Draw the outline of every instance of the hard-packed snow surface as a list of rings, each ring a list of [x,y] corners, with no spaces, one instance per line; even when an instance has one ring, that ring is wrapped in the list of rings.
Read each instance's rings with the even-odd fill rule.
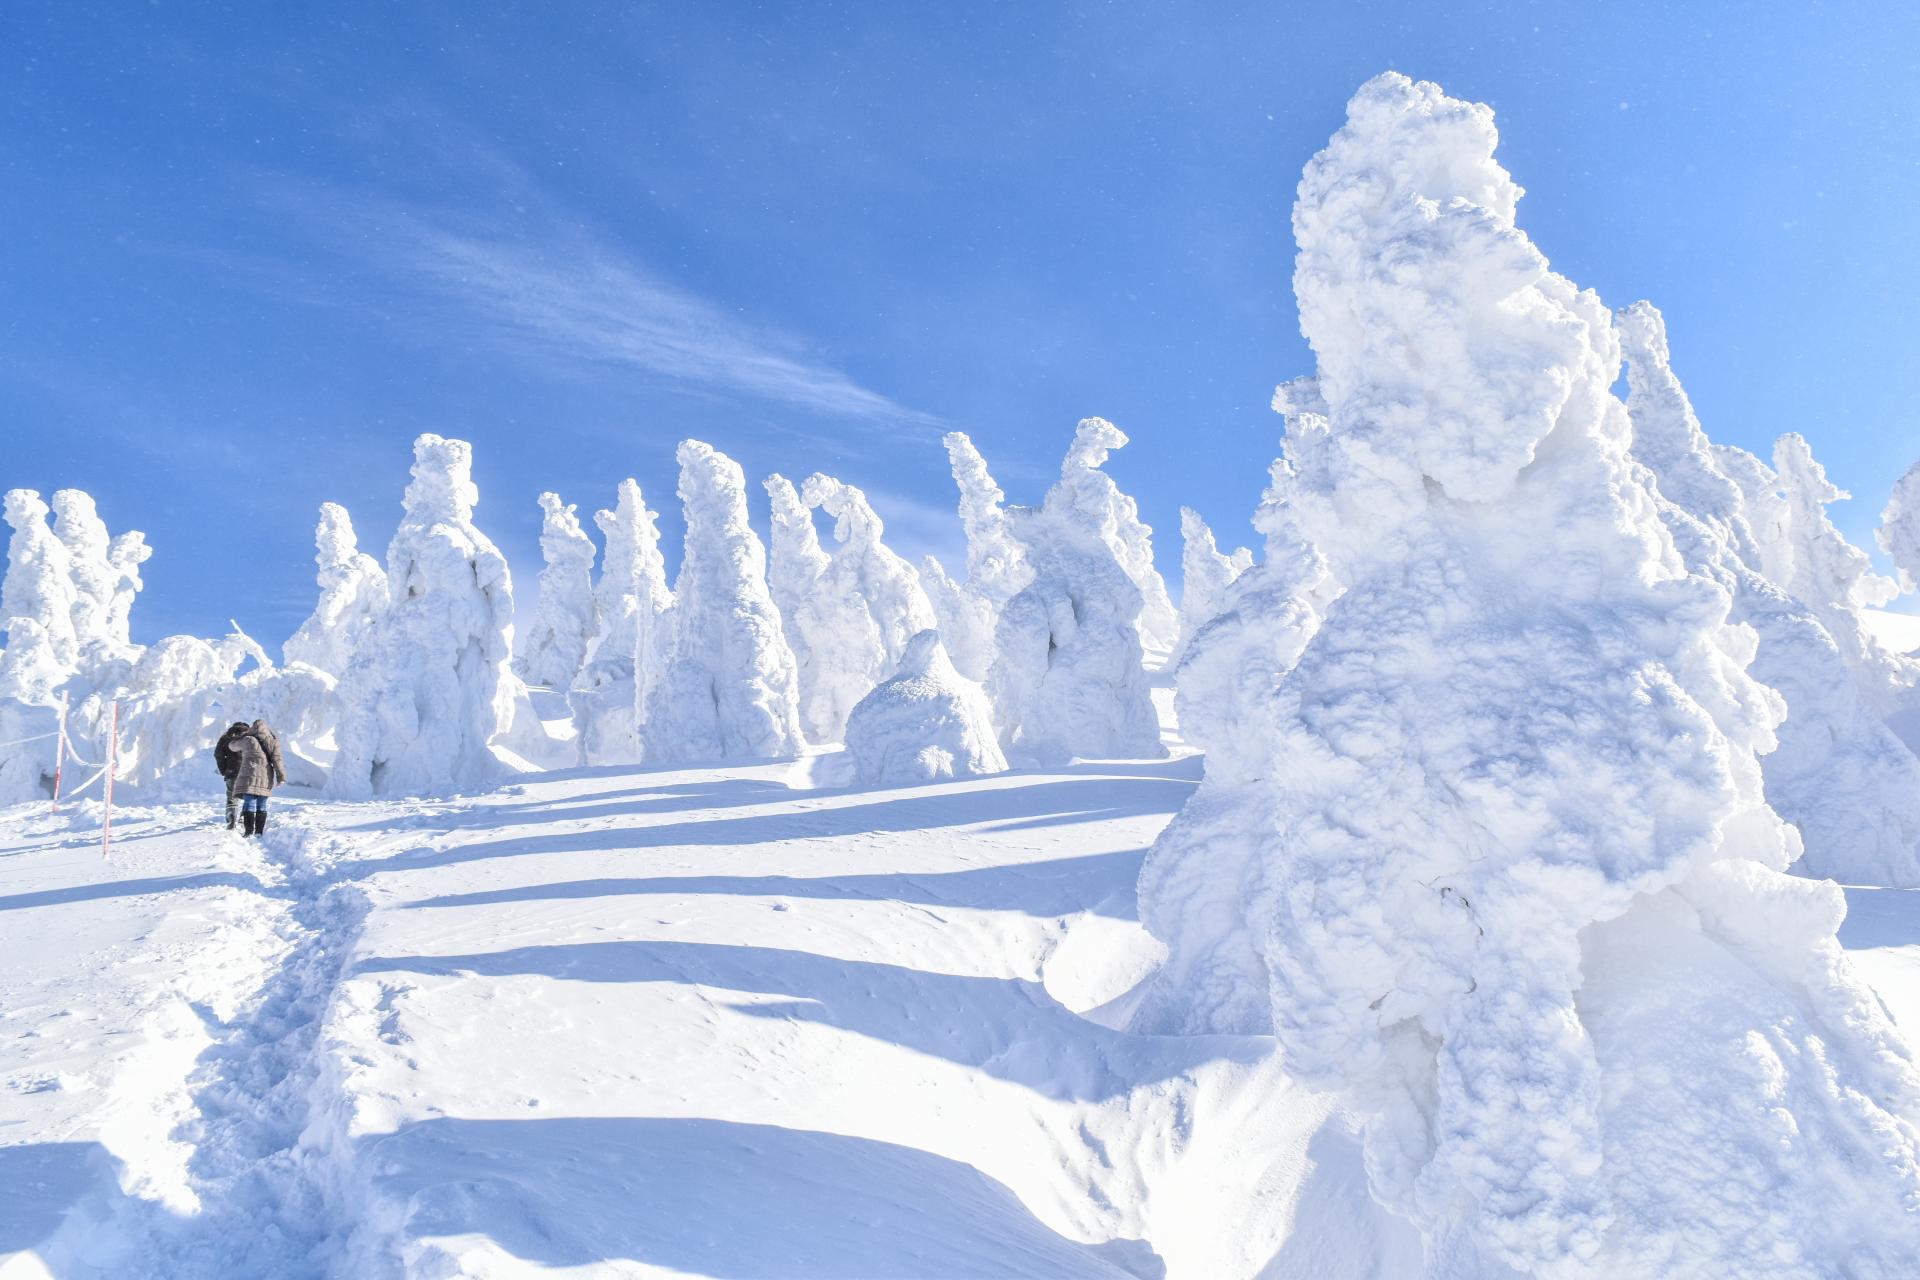
[[[766,582],[766,551],[748,521],[744,475],[737,463],[700,441],[688,440],[679,446],[680,488],[687,532],[685,550],[665,628],[659,668],[648,691],[642,737],[646,758],[657,763],[778,758],[796,754],[803,743],[799,720],[796,664]]]
[[[1781,699],[1747,674],[1754,633],[1731,624],[1729,591],[1686,564],[1630,451],[1634,424],[1610,391],[1621,357],[1611,314],[1550,269],[1513,220],[1520,191],[1495,161],[1492,112],[1390,73],[1361,89],[1340,132],[1306,170],[1295,209],[1296,295],[1318,366],[1316,382],[1280,397],[1305,428],[1289,438],[1289,505],[1342,591],[1320,610],[1302,596],[1294,613],[1319,616],[1286,678],[1207,714],[1210,759],[1234,762],[1204,784],[1142,874],[1142,914],[1170,948],[1165,983],[1142,1008],[1140,1027],[1274,1032],[1291,1070],[1363,1111],[1373,1194],[1420,1229],[1432,1274],[1902,1276],[1920,1253],[1920,1087],[1908,1049],[1833,938],[1845,905],[1835,885],[1785,875],[1800,839],[1765,803],[1758,754],[1772,748]]]
[[[480,495],[471,478],[471,445],[429,434],[416,441],[412,478],[404,497],[404,516],[388,548],[387,569],[391,606],[341,682],[344,712],[330,785],[338,795],[400,794],[447,785],[478,785],[503,772],[490,744],[510,728],[521,691],[509,668],[514,610],[511,577],[506,560],[472,519]]]
[[[868,785],[912,783],[1001,772],[1008,766],[995,737],[988,700],[978,684],[961,676],[953,666],[936,630],[925,630],[912,637],[894,674],[867,694],[852,710],[846,734],[847,752],[854,762],[856,779]]]

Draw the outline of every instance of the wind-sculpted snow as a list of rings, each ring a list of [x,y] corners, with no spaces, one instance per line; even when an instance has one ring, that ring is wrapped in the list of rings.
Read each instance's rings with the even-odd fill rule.
[[[687,440],[678,447],[679,487],[686,523],[685,552],[666,624],[668,635],[657,680],[649,692],[642,735],[646,758],[653,763],[776,758],[796,754],[802,746],[795,661],[767,586],[765,550],[748,522],[744,477],[737,463],[700,441]]]
[[[1061,482],[1072,490],[1070,502],[1099,525],[1101,536],[1142,597],[1137,624],[1143,646],[1164,654],[1172,649],[1179,639],[1179,618],[1154,561],[1150,528],[1139,519],[1137,504],[1102,469],[1111,451],[1126,446],[1129,437],[1102,417],[1082,419],[1062,465]]]
[[[594,520],[606,539],[601,574],[593,595],[594,626],[588,658],[568,696],[583,761],[593,765],[633,763],[640,759],[639,718],[663,658],[665,615],[672,601],[660,547],[657,513],[647,508],[638,482],[630,478],[620,482],[615,509],[595,512]]]
[[[1170,662],[1176,666],[1199,629],[1221,612],[1230,585],[1253,565],[1251,552],[1242,546],[1229,555],[1220,553],[1213,533],[1199,513],[1184,506],[1181,510],[1183,544],[1179,639]]]
[[[489,744],[511,727],[523,690],[509,670],[513,611],[511,575],[505,558],[472,520],[479,494],[471,479],[471,445],[428,433],[418,438],[402,519],[388,548],[387,571],[392,605],[340,684],[345,711],[330,786],[339,795],[393,794],[482,784],[502,772]]]
[[[360,551],[348,511],[332,502],[322,504],[316,532],[316,558],[319,597],[314,610],[282,648],[288,663],[303,663],[338,679],[346,673],[355,653],[365,646],[390,602],[385,571],[374,558]]]
[[[538,498],[544,515],[541,542],[544,565],[539,581],[539,596],[533,620],[520,641],[514,663],[516,673],[528,683],[565,691],[570,688],[585,662],[596,620],[591,577],[596,548],[579,523],[574,504],[563,504],[557,494],[545,491]]]
[[[1791,588],[1849,593],[1864,574],[1865,558],[1845,544],[1817,507],[1822,495],[1837,495],[1795,436],[1781,442],[1815,507],[1789,502],[1780,483],[1756,458],[1712,446],[1671,366],[1665,324],[1658,310],[1643,301],[1621,311],[1616,320],[1628,364],[1633,457],[1647,467],[1656,483],[1659,515],[1690,571],[1712,577],[1731,594],[1733,620],[1752,626],[1758,643],[1749,673],[1785,699],[1787,715],[1778,728],[1778,747],[1760,758],[1769,805],[1799,829],[1805,848],[1797,870],[1850,883],[1920,887],[1920,762],[1864,700],[1851,665],[1874,653],[1889,665],[1897,660],[1869,646],[1855,605],[1832,598],[1818,611],[1794,596]],[[1742,457],[1764,501],[1759,522],[1767,537],[1756,536],[1745,489],[1723,468]],[[1851,658],[1828,625],[1854,638]],[[1813,562],[1836,566],[1825,575],[1806,568]]]
[[[834,518],[834,546],[793,613],[808,653],[803,718],[810,741],[841,742],[851,709],[899,664],[911,637],[936,625],[935,615],[913,567],[883,545],[884,525],[859,489],[817,473],[806,480],[800,497],[806,508],[819,508]],[[790,511],[782,511],[786,498],[769,483],[776,504],[775,529],[793,549],[788,559],[796,588],[813,565]]]
[[[994,631],[1001,608],[1033,578],[1022,548],[1011,535],[1004,506],[1004,494],[987,469],[985,462],[966,434],[952,431],[943,438],[960,498],[959,514],[967,546],[965,581],[956,581],[932,555],[923,559],[920,576],[952,660],[960,674],[977,681],[987,679],[994,658]]]
[[[894,674],[861,699],[849,717],[845,742],[859,781],[866,785],[898,785],[1001,772],[1008,766],[996,740],[988,701],[978,684],[962,677],[953,666],[935,630],[925,630],[912,637]]]
[[[822,743],[840,740],[846,711],[865,689],[853,690],[850,699],[841,686],[841,670],[846,660],[834,650],[849,641],[866,648],[868,622],[859,601],[824,589],[831,558],[820,542],[811,509],[788,478],[774,473],[763,482],[771,507],[771,538],[768,585],[796,663],[799,715],[807,740]]]
[[[1295,209],[1299,313],[1319,366],[1314,385],[1282,392],[1282,408],[1325,423],[1289,440],[1287,509],[1339,585],[1285,679],[1236,691],[1260,707],[1206,716],[1208,777],[1142,873],[1142,916],[1169,947],[1168,978],[1141,1008],[1170,1029],[1256,1030],[1257,979],[1288,1068],[1363,1112],[1373,1192],[1424,1233],[1429,1274],[1444,1276],[1902,1276],[1920,1247],[1920,1086],[1908,1050],[1834,941],[1844,902],[1833,884],[1784,875],[1800,841],[1764,800],[1758,755],[1771,749],[1781,700],[1749,675],[1754,633],[1731,623],[1728,589],[1688,567],[1665,525],[1649,473],[1633,463],[1628,412],[1611,394],[1620,347],[1607,308],[1554,273],[1512,220],[1520,192],[1496,162],[1491,111],[1390,73],[1361,88],[1338,135],[1307,167]],[[1189,938],[1173,924],[1238,916],[1237,956],[1212,932]],[[1204,999],[1184,1027],[1168,992]],[[1309,614],[1314,594],[1295,584],[1291,608]]]
[[[10,528],[7,568],[0,590],[0,625],[26,618],[35,624],[57,663],[66,666],[76,661],[79,646],[74,627],[75,593],[70,551],[49,528],[50,509],[35,490],[14,489],[5,494],[5,519]]]
[[[1061,476],[1039,508],[1010,507],[1005,512],[1010,532],[1032,571],[1032,580],[1001,609],[996,628],[996,654],[988,686],[1003,744],[1010,753],[1051,765],[1074,757],[1107,758],[1157,757],[1164,753],[1149,693],[1137,620],[1142,596],[1109,542],[1112,508],[1105,500],[1098,472],[1090,471],[1085,422]]]

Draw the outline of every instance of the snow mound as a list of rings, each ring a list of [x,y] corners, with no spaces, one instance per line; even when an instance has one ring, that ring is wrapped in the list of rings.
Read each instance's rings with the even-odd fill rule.
[[[700,441],[688,440],[679,445],[680,487],[686,526],[685,549],[655,683],[648,692],[642,736],[646,757],[652,763],[776,758],[795,755],[803,745],[798,712],[797,667],[767,585],[765,549],[748,523],[744,476],[737,463]]]
[[[860,783],[867,785],[898,785],[1001,772],[1008,767],[994,734],[989,705],[979,685],[960,676],[945,651],[937,631],[925,629],[911,638],[895,673],[860,700],[849,717],[845,742]]]
[[[1496,161],[1492,111],[1390,73],[1361,88],[1340,131],[1306,169],[1295,210],[1297,296],[1319,375],[1281,406],[1326,424],[1300,443],[1286,504],[1339,586],[1285,678],[1206,718],[1215,755],[1172,840],[1156,844],[1140,884],[1146,922],[1238,919],[1216,965],[1177,930],[1166,936],[1170,974],[1213,996],[1216,1019],[1251,1019],[1259,995],[1291,1072],[1340,1094],[1365,1117],[1368,1177],[1377,1198],[1420,1228],[1430,1275],[1902,1275],[1920,1246],[1920,1077],[1882,1008],[1844,962],[1834,935],[1845,906],[1837,886],[1785,875],[1800,841],[1763,799],[1759,754],[1771,749],[1781,701],[1748,674],[1754,633],[1729,622],[1729,591],[1688,567],[1660,518],[1656,490],[1630,457],[1631,421],[1611,392],[1620,346],[1608,309],[1555,273],[1513,221],[1520,192]],[[1143,1016],[1173,1021],[1165,999],[1143,1002]]]

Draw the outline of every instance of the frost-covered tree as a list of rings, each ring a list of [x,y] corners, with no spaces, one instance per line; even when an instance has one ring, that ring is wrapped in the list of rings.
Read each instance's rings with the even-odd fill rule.
[[[1010,535],[1020,547],[1033,577],[998,613],[995,655],[988,687],[1006,750],[1051,765],[1073,757],[1136,758],[1164,755],[1150,694],[1137,622],[1142,597],[1108,540],[1112,513],[1101,474],[1088,465],[1084,425],[1061,475],[1039,508],[1011,507],[1006,510]]]
[[[1150,529],[1139,517],[1137,504],[1102,469],[1111,451],[1126,446],[1129,437],[1106,419],[1093,417],[1081,420],[1062,466],[1062,478],[1073,486],[1075,499],[1087,517],[1099,520],[1101,535],[1140,594],[1142,602],[1137,625],[1144,647],[1165,655],[1179,639],[1179,619],[1154,560]]]
[[[303,663],[338,679],[346,672],[354,655],[363,648],[390,604],[386,572],[372,556],[360,551],[348,511],[337,503],[322,503],[315,532],[318,597],[314,610],[282,647],[287,663]]]
[[[23,618],[37,624],[54,659],[64,667],[71,666],[78,656],[79,643],[74,626],[76,603],[70,552],[49,526],[50,509],[35,490],[14,488],[5,494],[4,516],[11,530],[6,573],[0,585],[0,626]]]
[[[1646,466],[1656,483],[1660,517],[1690,571],[1710,576],[1731,594],[1733,620],[1753,627],[1757,646],[1749,673],[1783,697],[1787,712],[1774,750],[1760,757],[1769,805],[1799,829],[1805,850],[1796,870],[1849,882],[1920,887],[1920,762],[1862,699],[1845,652],[1816,611],[1761,571],[1766,564],[1802,588],[1851,591],[1864,571],[1865,557],[1841,553],[1838,533],[1772,484],[1762,487],[1771,517],[1771,541],[1764,546],[1753,532],[1745,490],[1724,468],[1737,452],[1712,447],[1672,366],[1664,321],[1656,309],[1643,301],[1621,311],[1615,321],[1628,365],[1634,458]],[[1802,444],[1782,446],[1813,494],[1830,491]],[[1857,637],[1861,625],[1854,606],[1830,599],[1824,615]],[[1845,566],[1845,572],[1826,576],[1803,569],[1799,562],[1810,559]],[[1865,642],[1856,639],[1854,653],[1866,655]],[[1744,454],[1752,473],[1762,464]]]
[[[1222,554],[1218,548],[1214,534],[1199,513],[1188,507],[1181,508],[1183,546],[1179,641],[1175,648],[1172,661],[1176,663],[1184,654],[1196,632],[1223,609],[1231,584],[1252,565],[1252,552],[1244,547],[1236,548],[1231,555]]]
[[[807,736],[815,742],[840,742],[851,708],[897,666],[912,636],[937,624],[915,569],[883,544],[884,525],[859,489],[817,473],[806,480],[801,498],[807,508],[819,508],[834,518],[834,548],[813,583],[809,598],[797,613],[813,679],[804,682]],[[796,559],[796,575],[805,570]]]
[[[404,516],[389,546],[386,570],[392,602],[363,652],[356,655],[340,689],[345,710],[331,785],[341,795],[390,794],[484,783],[501,771],[489,744],[512,725],[521,687],[510,671],[513,607],[511,576],[505,558],[472,520],[479,493],[471,478],[472,449],[467,442],[426,434],[415,440],[411,482],[404,495]]]
[[[574,504],[563,504],[557,494],[544,491],[538,499],[544,515],[541,542],[544,565],[539,581],[539,595],[533,621],[527,629],[513,663],[517,674],[528,683],[567,691],[585,663],[596,621],[592,577],[595,547],[580,525]]]
[[[1906,472],[1896,484],[1882,513],[1880,528],[1876,532],[1876,540],[1898,569],[1905,591],[1920,591],[1920,463]]]
[[[767,585],[765,550],[748,522],[744,477],[738,464],[701,441],[687,440],[678,447],[679,488],[686,524],[685,549],[667,625],[668,638],[641,730],[647,760],[657,763],[777,758],[796,754],[803,745],[798,713],[796,665]]]
[[[798,706],[802,728],[808,740],[819,744],[839,740],[845,708],[836,710],[837,655],[833,651],[849,630],[859,632],[859,643],[866,644],[864,615],[853,601],[827,594],[823,583],[832,559],[821,545],[812,512],[790,480],[776,472],[762,482],[770,500],[771,540],[768,579],[769,590],[782,619],[782,629],[796,662]]]
[[[1031,580],[1032,574],[1022,550],[1009,531],[1003,493],[967,434],[955,431],[943,437],[959,496],[959,514],[966,540],[966,575],[964,581],[953,579],[935,557],[925,556],[921,566],[921,579],[952,661],[961,674],[977,682],[987,679],[993,660],[993,635],[1000,608]]]
[[[962,677],[951,663],[936,631],[926,629],[911,638],[893,675],[876,686],[854,707],[847,724],[846,745],[859,781],[867,785],[899,785],[1002,772],[1008,766],[996,739],[988,703],[979,685]]]
[[[619,484],[615,509],[598,511],[593,518],[606,539],[601,575],[594,589],[595,632],[589,657],[569,696],[583,759],[588,765],[633,763],[640,759],[639,717],[646,704],[653,679],[663,659],[665,616],[672,600],[660,547],[657,513],[647,508],[639,483],[630,477]]]
[[[114,561],[112,540],[92,497],[83,491],[68,488],[53,494],[54,534],[67,550],[73,593],[73,623],[76,639],[83,650],[94,644],[125,648],[127,639],[114,633],[117,597],[123,589],[125,573]]]
[[[1273,1031],[1291,1073],[1338,1094],[1363,1117],[1372,1192],[1423,1232],[1430,1272],[1443,1275],[1900,1275],[1920,1246],[1920,1084],[1908,1050],[1834,941],[1845,906],[1838,887],[1785,874],[1799,840],[1764,801],[1758,755],[1770,748],[1781,701],[1744,671],[1754,647],[1721,584],[1689,569],[1660,518],[1657,490],[1632,458],[1629,414],[1611,394],[1620,346],[1605,306],[1553,272],[1513,221],[1520,191],[1496,161],[1492,112],[1390,73],[1361,88],[1338,135],[1308,166],[1295,208],[1298,309],[1315,354],[1326,429],[1294,454],[1286,505],[1340,586],[1284,680],[1246,691],[1230,770],[1209,773],[1142,873],[1142,916],[1169,947],[1168,979],[1220,1014],[1208,1030]],[[1168,923],[1233,919],[1256,968],[1188,963],[1191,940]],[[1267,1001],[1223,998],[1218,987],[1253,980]],[[1163,989],[1146,1007],[1162,1021],[1179,1004]],[[1219,841],[1192,838],[1199,814]]]

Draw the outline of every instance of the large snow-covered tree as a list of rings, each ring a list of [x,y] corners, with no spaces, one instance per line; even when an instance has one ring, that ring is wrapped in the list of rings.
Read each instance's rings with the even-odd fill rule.
[[[615,508],[595,512],[594,520],[605,538],[602,569],[593,594],[594,628],[588,658],[569,696],[582,758],[589,765],[631,763],[640,759],[639,720],[663,656],[665,616],[672,600],[661,552],[657,513],[647,507],[638,482],[630,477],[619,483]]]
[[[776,758],[796,754],[803,744],[798,712],[796,665],[767,585],[765,549],[749,524],[743,473],[737,463],[701,441],[687,440],[678,447],[679,486],[686,526],[684,555],[667,619],[667,638],[657,679],[649,693],[641,731],[646,758],[655,763]]]
[[[924,556],[920,570],[921,582],[936,616],[943,643],[956,669],[965,677],[979,682],[988,678],[994,655],[994,630],[1003,605],[1031,581],[1032,571],[1020,546],[1011,535],[1004,505],[1006,497],[987,469],[986,463],[965,432],[947,432],[944,441],[959,496],[959,515],[966,541],[965,578],[955,580],[935,556]]]
[[[389,545],[387,561],[391,606],[342,681],[343,722],[330,787],[340,795],[391,794],[484,783],[502,772],[491,742],[511,727],[522,687],[510,671],[513,607],[511,575],[506,559],[472,519],[480,495],[471,478],[472,451],[469,443],[425,433],[415,441],[411,480],[403,499],[403,517]]]
[[[1291,1072],[1339,1095],[1365,1119],[1368,1177],[1377,1199],[1418,1225],[1437,1275],[1900,1275],[1920,1247],[1920,1084],[1909,1051],[1833,939],[1845,906],[1837,886],[1785,874],[1800,841],[1765,801],[1759,756],[1771,748],[1782,703],[1745,670],[1754,650],[1725,586],[1689,568],[1660,514],[1658,489],[1634,462],[1628,409],[1611,395],[1621,349],[1606,307],[1555,273],[1514,222],[1519,190],[1495,160],[1492,112],[1390,73],[1361,88],[1339,133],[1306,169],[1295,208],[1297,302],[1319,373],[1286,407],[1321,424],[1289,440],[1287,507],[1340,590],[1321,605],[1306,586],[1273,605],[1272,626],[1306,637],[1291,671],[1210,724],[1237,726],[1226,753],[1152,852],[1141,880],[1142,915],[1170,957],[1141,1025],[1179,1030],[1181,1007],[1211,1011],[1205,1030],[1274,1033]],[[1224,991],[1251,982],[1265,1001]]]
[[[1902,583],[1906,591],[1920,591],[1920,462],[1904,474],[1894,487],[1882,515],[1876,539],[1902,575]]]
[[[321,504],[315,535],[318,599],[312,613],[283,645],[283,655],[288,663],[301,662],[339,679],[365,644],[390,604],[386,572],[372,556],[360,551],[349,513],[343,506],[332,502]]]
[[[1111,452],[1128,444],[1128,438],[1118,427],[1101,417],[1082,419],[1062,465],[1062,478],[1072,484],[1076,501],[1085,517],[1098,522],[1101,536],[1142,597],[1137,624],[1143,646],[1164,656],[1176,645],[1179,637],[1179,620],[1163,579],[1155,564],[1150,529],[1140,518],[1136,501],[1102,470]]]
[[[1016,506],[1006,509],[1009,531],[1031,571],[1031,580],[999,610],[995,636],[996,652],[988,683],[1002,742],[1009,752],[1051,765],[1073,757],[1155,757],[1165,753],[1149,691],[1138,627],[1141,593],[1114,550],[1110,481],[1097,470],[1096,451],[1084,422],[1058,480],[1038,508]]]
[[[1199,629],[1218,615],[1223,608],[1232,583],[1252,566],[1252,552],[1244,547],[1236,548],[1231,555],[1221,554],[1212,530],[1198,513],[1189,507],[1181,507],[1183,548],[1182,561],[1182,590],[1179,615],[1179,638],[1170,661],[1176,665]]]
[[[543,492],[538,498],[544,517],[540,541],[544,563],[534,617],[519,638],[513,669],[527,683],[565,691],[572,686],[586,660],[596,623],[592,576],[595,547],[580,525],[574,504],[564,504],[554,492]]]
[[[895,671],[856,704],[847,722],[846,745],[858,781],[868,785],[902,785],[1005,771],[1007,763],[997,741],[986,696],[979,686],[959,674],[946,654],[936,630],[924,630],[910,639]]]

